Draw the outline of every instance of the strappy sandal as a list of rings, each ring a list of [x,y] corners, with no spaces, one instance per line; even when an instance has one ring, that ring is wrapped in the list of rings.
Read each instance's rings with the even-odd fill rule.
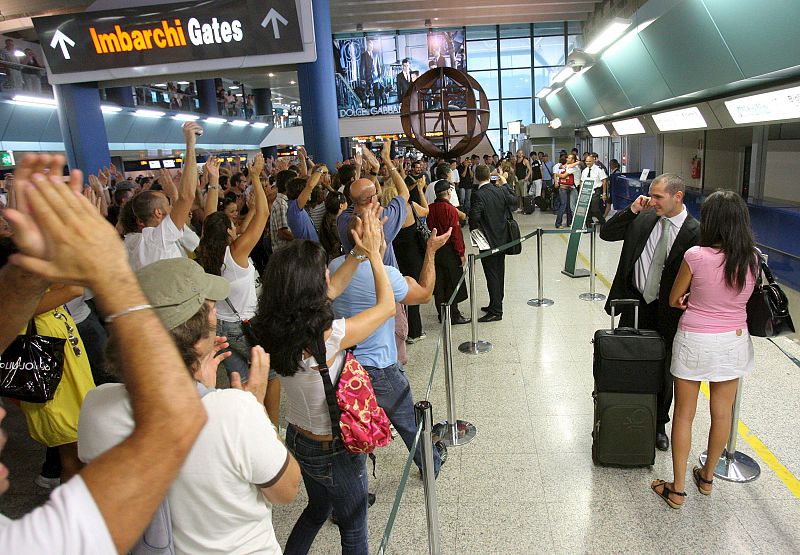
[[[668,504],[669,507],[673,509],[679,509],[683,506],[674,502],[669,498],[670,495],[674,495],[683,497],[687,496],[686,492],[677,492],[672,490],[667,487],[667,482],[663,480],[657,480],[651,484],[651,489]],[[660,493],[655,489],[660,486],[664,486]]]
[[[695,483],[699,492],[704,495],[707,496],[711,494],[713,490],[707,490],[702,488],[701,485],[704,484],[709,486],[713,486],[713,480],[708,480],[704,479],[701,475],[702,467],[694,466],[692,471],[692,475]]]

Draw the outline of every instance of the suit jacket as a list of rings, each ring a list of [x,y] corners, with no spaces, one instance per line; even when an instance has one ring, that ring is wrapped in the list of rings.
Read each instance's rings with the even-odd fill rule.
[[[614,278],[605,308],[607,313],[611,315],[610,300],[629,298],[640,298],[641,296],[634,283],[635,264],[641,255],[652,231],[659,219],[654,210],[648,210],[635,214],[628,208],[617,213],[601,227],[600,238],[607,241],[624,241],[616,274]],[[678,323],[683,311],[669,306],[669,295],[683,260],[683,256],[688,249],[698,244],[700,224],[695,218],[688,214],[669,251],[660,282],[658,302],[658,330],[666,340],[671,340],[677,331]]]
[[[516,194],[506,185],[497,187],[489,182],[472,192],[471,201],[471,207],[469,215],[469,226],[470,230],[478,229],[482,230],[492,248],[497,247],[509,241],[507,222],[511,212],[517,205]]]
[[[411,78],[407,79],[402,72],[397,74],[396,78],[397,92],[398,100],[402,100],[402,99],[410,87],[411,83],[410,79]]]
[[[370,86],[373,82],[373,78],[372,74],[375,67],[377,71],[378,78],[382,75],[382,68],[380,64],[380,59],[376,59],[366,49],[362,54],[360,60],[360,76],[361,80],[366,82]]]

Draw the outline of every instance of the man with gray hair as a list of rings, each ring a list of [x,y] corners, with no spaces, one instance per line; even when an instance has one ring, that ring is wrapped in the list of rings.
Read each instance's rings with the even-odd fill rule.
[[[618,266],[605,308],[610,315],[610,301],[618,299],[639,299],[639,328],[657,330],[664,339],[667,351],[663,385],[657,399],[657,424],[656,447],[664,452],[669,448],[669,441],[665,431],[673,396],[670,366],[672,345],[682,311],[669,306],[669,295],[687,250],[699,242],[700,223],[689,214],[684,205],[685,183],[679,175],[666,173],[656,177],[650,187],[649,196],[640,196],[627,208],[615,214],[600,230],[600,237],[607,241],[624,241]],[[634,323],[633,307],[624,307],[621,313],[619,326],[632,327]]]

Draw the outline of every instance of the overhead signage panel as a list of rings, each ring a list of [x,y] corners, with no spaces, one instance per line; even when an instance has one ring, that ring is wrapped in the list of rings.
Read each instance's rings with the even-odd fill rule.
[[[268,63],[286,63],[316,60],[310,0],[209,0],[202,2],[191,2],[140,7],[38,18],[33,18],[34,25],[41,40],[52,82],[59,83],[154,75],[163,75],[167,73],[264,66]]]

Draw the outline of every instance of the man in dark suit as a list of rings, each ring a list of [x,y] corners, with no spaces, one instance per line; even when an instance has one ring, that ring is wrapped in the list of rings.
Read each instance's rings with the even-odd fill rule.
[[[410,87],[412,80],[409,58],[404,58],[401,63],[401,72],[397,74],[396,80],[397,90],[397,99],[398,103],[401,102],[406,93]]]
[[[481,230],[489,243],[490,248],[495,248],[509,241],[509,234],[506,222],[512,210],[516,208],[516,197],[514,192],[508,187],[504,178],[485,165],[479,165],[474,172],[475,180],[478,184],[471,197],[471,208],[469,214],[469,230]],[[486,278],[490,301],[488,306],[481,309],[487,313],[477,321],[489,322],[502,320],[502,305],[504,294],[505,252],[499,252],[481,259]],[[496,178],[496,182],[492,182],[491,177]]]
[[[630,298],[639,300],[639,328],[657,330],[664,339],[667,353],[662,390],[657,399],[657,424],[656,447],[665,452],[670,445],[665,430],[673,397],[673,387],[670,366],[672,345],[683,310],[669,307],[669,295],[686,251],[698,244],[700,223],[689,214],[684,205],[685,185],[683,179],[675,174],[663,174],[655,178],[650,187],[650,196],[640,196],[627,208],[617,213],[601,228],[600,237],[607,241],[624,241],[617,270],[605,308],[610,315],[610,300]],[[632,327],[634,323],[633,307],[625,307],[621,312],[619,326]]]
[[[362,53],[360,61],[360,78],[365,84],[365,90],[374,97],[375,108],[379,107],[383,104],[382,93],[382,84],[381,80],[383,72],[383,67],[380,56],[374,52],[374,40],[368,37],[367,42],[367,49]]]

